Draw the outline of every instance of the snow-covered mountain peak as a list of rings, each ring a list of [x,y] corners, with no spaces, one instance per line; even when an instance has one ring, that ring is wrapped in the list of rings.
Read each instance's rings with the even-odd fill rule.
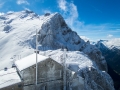
[[[55,49],[58,48],[63,48],[63,47],[68,49],[71,50],[79,50],[79,47],[80,43],[84,42],[77,34],[77,33],[73,31],[68,27],[63,18],[59,13],[56,13],[51,15],[50,14],[49,19],[46,20],[42,25],[40,30],[39,31],[39,43],[43,45],[44,46],[48,46]]]
[[[0,16],[0,20],[4,20],[6,24],[10,24],[13,20],[19,20],[23,19],[30,20],[28,19],[38,18],[38,15],[31,11],[25,10],[24,11],[18,12],[12,12],[12,11]],[[6,22],[7,21],[9,22]]]

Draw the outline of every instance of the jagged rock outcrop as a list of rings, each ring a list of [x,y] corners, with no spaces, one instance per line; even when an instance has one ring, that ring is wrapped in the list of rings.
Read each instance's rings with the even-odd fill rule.
[[[80,43],[84,42],[84,41],[80,39],[76,32],[74,32],[68,27],[63,18],[59,13],[55,13],[54,15],[43,23],[40,30],[39,31],[39,43],[43,45],[44,46],[48,46],[52,48],[53,49],[63,48],[67,48],[69,50],[78,50],[80,49],[79,44],[80,46]]]

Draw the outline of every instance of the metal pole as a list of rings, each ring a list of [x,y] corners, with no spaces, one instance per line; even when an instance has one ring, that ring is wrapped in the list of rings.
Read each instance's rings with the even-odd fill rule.
[[[63,57],[64,61],[63,59],[64,65],[64,73],[63,71],[64,75],[64,81],[63,79],[64,83],[64,90],[66,90],[66,49],[64,49],[64,53]]]
[[[38,47],[37,34],[37,28],[36,31],[36,90],[37,90],[37,69],[38,65],[37,67],[38,58],[37,55]]]

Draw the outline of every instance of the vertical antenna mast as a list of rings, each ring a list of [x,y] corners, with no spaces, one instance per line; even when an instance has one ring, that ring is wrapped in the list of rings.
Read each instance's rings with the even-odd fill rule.
[[[37,34],[37,28],[36,30],[36,88],[37,88],[37,65],[38,59],[37,55],[38,49],[38,44],[37,37],[38,39]],[[37,89],[36,89],[36,90],[37,90]]]
[[[63,76],[64,86],[64,90],[66,90],[66,49],[64,49],[63,58],[63,68],[64,66]]]

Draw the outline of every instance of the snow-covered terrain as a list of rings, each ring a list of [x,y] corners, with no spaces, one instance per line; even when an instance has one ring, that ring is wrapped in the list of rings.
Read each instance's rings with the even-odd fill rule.
[[[16,60],[15,64],[20,71],[33,65],[36,64],[36,54],[34,54],[36,53],[32,54],[26,57],[19,60]],[[38,62],[48,59],[49,58],[42,55],[38,55],[37,58],[38,58],[37,61]],[[26,65],[26,63],[27,63],[27,64]]]
[[[0,89],[4,87],[18,83],[22,82],[21,81],[20,77],[19,77],[18,73],[17,73],[15,68],[9,68],[11,69],[7,69],[5,72],[5,70],[1,70],[0,73]]]
[[[59,48],[65,48],[68,50],[67,55],[67,64],[68,68],[74,71],[78,72],[78,74],[84,78],[85,78],[85,85],[86,90],[114,90],[112,79],[110,77],[107,73],[107,65],[105,60],[98,48],[93,45],[91,45],[89,41],[86,42],[77,35],[77,33],[73,31],[68,27],[63,18],[59,13],[56,13],[45,16],[45,15],[40,16],[31,11],[25,10],[26,11],[16,12],[10,12],[6,14],[2,15],[0,15],[0,69],[2,69],[5,67],[11,67],[14,60],[16,60],[34,53],[35,45],[36,47],[35,41],[36,37],[35,33],[37,28],[38,34],[38,39],[40,54],[50,57],[58,61],[60,60],[60,55],[64,52]],[[91,71],[89,71],[88,67],[91,67]]]
[[[34,50],[30,48],[32,47],[28,45],[30,44],[24,43],[28,41],[27,40],[32,38],[35,34],[36,33],[36,29],[42,28],[41,27],[42,23],[46,21],[48,18],[49,17],[40,16],[40,17],[33,13],[28,11],[23,11],[21,12],[8,13],[4,15],[1,15],[0,18],[0,53],[1,51],[0,56],[0,60],[1,66],[0,64],[0,69],[3,69],[5,67],[11,67],[11,65],[13,62],[13,60],[19,59],[28,55],[34,52]]]

